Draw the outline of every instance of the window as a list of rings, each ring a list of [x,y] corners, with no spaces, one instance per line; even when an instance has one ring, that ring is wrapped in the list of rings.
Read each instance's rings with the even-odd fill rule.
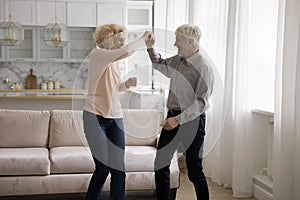
[[[249,62],[250,66],[249,71],[249,92],[248,101],[250,107],[259,109],[271,112],[274,112],[274,99],[275,77],[276,48],[277,38],[278,5],[278,0],[267,0],[263,1],[257,0],[252,0],[250,4],[250,10],[249,15],[250,20],[249,45]]]

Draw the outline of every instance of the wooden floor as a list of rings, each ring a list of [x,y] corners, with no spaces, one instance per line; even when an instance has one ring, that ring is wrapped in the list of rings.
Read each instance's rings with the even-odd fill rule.
[[[181,185],[177,192],[177,200],[196,200],[195,192],[192,184],[188,179],[185,169],[181,169]],[[207,179],[210,195],[210,200],[236,200],[240,198],[233,198],[232,195],[232,190],[230,189],[225,189],[224,187],[217,185],[219,184],[213,183],[209,178]],[[242,198],[242,200],[255,200],[255,198]]]

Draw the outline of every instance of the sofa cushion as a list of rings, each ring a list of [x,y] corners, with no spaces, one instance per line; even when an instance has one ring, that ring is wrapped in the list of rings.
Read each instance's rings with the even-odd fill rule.
[[[50,172],[50,163],[48,153],[48,149],[44,148],[0,148],[0,175],[48,175]]]
[[[52,110],[51,113],[50,134],[49,145],[50,147],[69,146],[87,146],[88,144],[85,137],[83,127],[82,111],[68,110]]]
[[[49,125],[50,111],[40,111],[18,110],[12,110],[0,109],[0,147],[46,147],[48,142],[48,135]]]
[[[154,170],[154,161],[157,149],[155,147],[147,146],[126,146],[125,149],[125,167],[127,172],[144,172],[148,171],[149,172],[153,172]]]
[[[163,118],[162,113],[156,110],[150,109],[124,109],[123,112],[125,133],[126,145],[137,145],[137,146],[141,145],[156,146],[156,141],[157,137],[161,130],[161,126]]]
[[[65,147],[55,147],[50,149],[51,172],[52,173],[90,173],[94,171],[94,164],[92,156],[89,147],[79,146],[69,146]]]

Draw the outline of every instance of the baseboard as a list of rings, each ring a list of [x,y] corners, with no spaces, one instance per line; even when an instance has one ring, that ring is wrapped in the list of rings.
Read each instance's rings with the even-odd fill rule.
[[[253,178],[253,196],[258,200],[272,200],[273,198],[273,183],[270,177],[263,175],[254,175]]]

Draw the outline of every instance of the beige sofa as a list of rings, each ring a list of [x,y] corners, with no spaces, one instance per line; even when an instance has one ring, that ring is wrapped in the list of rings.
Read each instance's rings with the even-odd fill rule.
[[[85,193],[87,189],[91,175],[94,169],[94,164],[92,158],[83,130],[82,115],[82,111],[62,110],[43,111],[23,110],[2,110],[0,112],[0,196],[33,195],[40,194]],[[123,110],[126,142],[125,154],[126,178],[126,190],[155,190],[155,185],[153,167],[156,150],[157,138],[161,128],[162,116],[158,111],[152,110],[133,109],[131,110]],[[176,154],[175,153],[171,166],[171,181],[172,195],[176,194],[176,190],[179,186],[179,171]],[[104,191],[109,191],[109,177],[105,184]]]

